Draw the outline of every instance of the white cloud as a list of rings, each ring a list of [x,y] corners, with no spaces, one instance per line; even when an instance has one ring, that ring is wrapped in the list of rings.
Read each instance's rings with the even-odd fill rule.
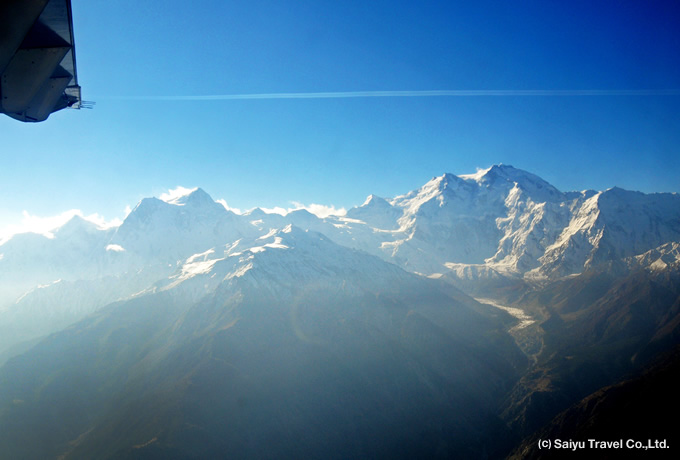
[[[239,208],[235,208],[231,207],[227,204],[226,200],[222,199],[217,199],[219,200],[214,200],[218,203],[222,205],[227,210],[235,213],[236,214],[242,214],[242,212]]]
[[[198,189],[198,187],[192,188],[191,189],[179,186],[174,189],[172,189],[167,192],[160,195],[159,199],[168,203],[173,204],[180,198],[190,194]]]
[[[279,214],[283,216],[284,216],[294,209],[289,208],[287,209],[281,207],[267,208],[261,207],[260,209],[266,213],[269,214]]]
[[[119,226],[123,221],[117,218],[108,221],[102,216],[96,213],[88,215],[84,215],[82,211],[78,209],[72,209],[64,212],[57,215],[44,217],[30,214],[26,209],[22,213],[22,218],[20,224],[10,224],[0,230],[0,244],[2,244],[14,235],[21,233],[38,233],[50,238],[54,237],[52,232],[63,225],[75,216],[78,216],[96,225],[101,229],[105,229]]]
[[[476,172],[472,174],[462,174],[458,176],[462,179],[467,180],[472,180],[477,181],[481,180],[486,173],[492,168],[490,167],[483,168],[479,167],[476,167]]]
[[[334,205],[325,205],[313,203],[309,205],[305,205],[301,203],[293,202],[297,209],[304,209],[320,218],[325,218],[331,216],[343,216],[346,214],[346,210],[343,208],[336,209]]]
[[[31,214],[27,211],[23,211],[23,215],[20,223],[8,225],[0,229],[0,245],[4,243],[14,235],[21,233],[38,233],[50,238],[54,237],[53,232],[74,217],[78,216],[96,225],[101,229],[105,229],[120,226],[123,220],[118,217],[108,221],[102,216],[96,213],[85,215],[80,209],[72,209],[56,215],[45,217]],[[337,208],[332,205],[325,205],[314,203],[307,205],[297,202],[291,202],[292,207],[285,208],[281,207],[261,208],[264,212],[279,214],[284,216],[293,211],[304,209],[320,218],[325,218],[329,216],[344,216],[347,211],[343,208]],[[159,198],[167,202],[171,202],[195,190],[182,187],[178,187],[163,194]],[[242,214],[241,209],[230,207],[224,199],[216,200],[227,209],[237,214]],[[126,206],[123,219],[130,214],[131,208]],[[112,248],[108,250],[118,250]]]
[[[29,214],[25,209],[22,213],[22,223],[16,228],[24,232],[30,232],[42,234],[52,237],[51,231],[63,225],[76,215],[82,216],[82,212],[76,209],[73,209],[54,216],[43,217]]]
[[[110,244],[106,246],[106,251],[123,252],[126,250],[121,246],[117,244]]]
[[[272,213],[279,214],[284,216],[291,212],[304,209],[320,218],[325,218],[333,215],[336,216],[344,216],[347,211],[343,208],[336,208],[332,205],[325,205],[313,203],[309,205],[297,202],[290,202],[294,207],[284,208],[280,207],[268,208],[261,208],[264,212],[272,214]]]
[[[117,218],[108,221],[102,216],[97,213],[94,213],[86,216],[78,211],[80,216],[84,219],[97,225],[101,229],[106,229],[120,226],[123,222],[121,219]]]

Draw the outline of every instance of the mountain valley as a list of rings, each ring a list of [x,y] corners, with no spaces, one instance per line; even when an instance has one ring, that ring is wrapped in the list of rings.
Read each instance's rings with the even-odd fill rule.
[[[562,192],[533,174],[502,164],[464,176],[445,174],[408,193],[390,199],[374,196],[343,214],[321,218],[302,208],[281,216],[257,208],[237,215],[199,188],[168,201],[145,197],[117,227],[103,229],[78,216],[48,235],[17,234],[0,245],[0,458],[282,458],[415,458],[466,458],[541,457],[530,440],[542,433],[559,433],[560,427],[587,438],[589,422],[601,419],[591,402],[645,378],[644,396],[675,398],[664,376],[680,340],[680,195],[668,193],[646,194],[623,190]],[[632,421],[623,437],[649,431]],[[680,440],[665,432],[672,448]]]

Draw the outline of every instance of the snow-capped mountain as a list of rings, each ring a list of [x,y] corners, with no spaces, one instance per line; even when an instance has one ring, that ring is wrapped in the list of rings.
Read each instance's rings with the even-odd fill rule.
[[[204,458],[254,458],[266,450],[268,457],[314,458],[401,457],[420,452],[422,457],[463,455],[471,457],[489,444],[496,418],[491,409],[500,403],[502,392],[517,380],[527,361],[504,330],[499,317],[480,311],[476,302],[436,281],[412,274],[375,256],[335,244],[325,236],[290,225],[255,238],[247,238],[188,257],[174,274],[155,285],[154,289],[103,308],[70,327],[53,334],[0,368],[0,458],[70,458],[135,457],[188,458],[198,452]],[[29,437],[48,441],[25,442]]]
[[[361,206],[352,208],[346,213],[346,217],[364,222],[373,228],[388,230],[397,230],[399,227],[398,220],[404,212],[385,199],[374,195],[369,195],[365,202]]]
[[[285,215],[269,214],[257,208],[240,216],[228,210],[199,188],[165,201],[155,198],[144,198],[117,228],[103,230],[77,216],[49,237],[32,234],[16,235],[0,247],[1,305],[9,303],[35,286],[48,284],[60,279],[68,281],[120,275],[155,266],[161,279],[189,257],[243,238],[256,238],[291,224],[303,229],[317,231],[339,244],[371,253],[411,271],[428,275],[448,273],[468,278],[488,274],[514,277],[553,278],[578,273],[601,264],[639,255],[667,243],[680,241],[680,196],[664,193],[647,195],[615,188],[602,192],[589,191],[563,193],[533,174],[505,165],[497,165],[473,174],[457,176],[449,174],[434,178],[418,189],[391,199],[370,195],[365,203],[349,210],[344,217],[332,216],[322,219],[303,209]]]
[[[289,299],[296,286],[302,283],[322,289],[334,289],[351,281],[352,286],[361,286],[363,290],[371,292],[398,292],[412,275],[393,264],[389,264],[377,257],[335,244],[321,233],[302,229],[290,224],[280,230],[271,230],[266,234],[256,238],[237,240],[232,244],[209,250],[189,257],[174,274],[153,287],[151,291],[176,290],[187,292],[194,301],[212,293],[226,282],[235,285],[247,284],[280,299]]]
[[[490,281],[501,285],[516,280],[550,280],[613,264],[631,268],[634,260],[645,261],[660,251],[655,267],[675,267],[669,247],[680,242],[680,195],[667,193],[645,194],[613,188],[605,191],[562,192],[535,175],[507,165],[498,165],[467,175],[446,174],[434,178],[418,189],[388,200],[372,195],[361,205],[349,210],[346,215],[321,218],[302,209],[281,216],[257,209],[238,215],[216,202],[199,187],[168,199],[144,198],[117,228],[102,229],[78,216],[54,232],[52,238],[34,234],[18,234],[0,246],[0,324],[18,316],[49,318],[53,313],[51,304],[37,300],[58,292],[58,297],[71,296],[74,307],[63,307],[68,319],[102,305],[137,293],[159,288],[168,279],[189,282],[189,278],[224,277],[220,271],[236,262],[233,253],[251,253],[255,247],[276,255],[276,239],[287,242],[297,230],[315,232],[332,242],[377,256],[410,272],[449,280],[460,286],[472,289]],[[328,248],[320,245],[313,257],[320,257]],[[102,286],[117,285],[116,289],[94,287],[101,278]],[[90,309],[78,307],[86,298]],[[96,295],[83,291],[87,283]],[[44,315],[37,314],[43,308],[52,312]],[[345,263],[351,267],[357,263],[348,259]],[[31,308],[20,308],[31,301]],[[272,258],[273,272],[277,262]]]
[[[678,293],[680,289],[680,194],[645,194],[613,188],[605,191],[561,192],[537,176],[504,164],[466,175],[444,174],[407,193],[389,199],[372,195],[342,216],[319,217],[303,208],[281,216],[257,209],[235,214],[199,188],[140,201],[119,226],[104,229],[78,216],[48,235],[17,234],[0,246],[0,451],[9,458],[96,458],[103,450],[122,456],[192,456],[200,445],[206,457],[223,451],[248,458],[269,442],[293,456],[320,456],[328,442],[350,457],[390,452],[404,456],[402,443],[375,447],[374,439],[393,437],[392,420],[405,428],[399,435],[425,456],[495,457],[486,447],[511,425],[519,431],[536,427],[580,398],[634,370],[637,364],[677,343]],[[517,328],[512,311],[531,318],[530,327]],[[484,306],[458,289],[487,300]],[[28,442],[53,436],[54,444]],[[76,412],[64,422],[59,414]],[[300,441],[312,426],[314,435]],[[327,430],[327,418],[338,422]],[[285,433],[272,441],[271,433]]]
[[[535,272],[545,275],[559,276],[575,273],[607,263],[617,263],[624,258],[639,255],[666,243],[680,241],[680,197],[676,194],[661,193],[648,195],[614,188],[593,194],[589,197],[585,194],[573,201],[574,209],[571,213],[568,225],[564,227],[556,240],[545,248],[544,255],[539,258],[540,266]]]
[[[136,206],[112,236],[109,243],[117,248],[119,252],[125,252],[141,259],[140,263],[151,261],[172,263],[214,246],[232,241],[253,232],[241,218],[214,201],[206,192],[199,188],[168,202],[155,198],[145,198]]]
[[[484,275],[489,273],[515,277],[550,279],[581,272],[599,265],[642,253],[667,242],[680,241],[680,195],[664,193],[647,195],[615,188],[602,192],[588,191],[563,193],[536,176],[506,165],[497,165],[470,175],[456,176],[449,174],[434,178],[421,188],[383,203],[375,214],[370,213],[373,198],[360,207],[351,209],[346,215],[360,219],[370,226],[379,219],[383,227],[374,227],[369,239],[377,237],[380,241],[373,242],[372,251],[412,271],[428,274],[449,272]]]
[[[0,308],[38,285],[44,285],[59,280],[95,279],[108,275],[115,257],[106,251],[106,245],[115,229],[102,229],[78,216],[75,216],[60,228],[54,231],[52,237],[31,233],[17,234],[0,247]]]
[[[655,271],[663,271],[669,269],[676,269],[680,268],[680,243],[676,242],[670,242],[648,251],[642,254],[625,259],[632,268],[642,267],[648,270]]]

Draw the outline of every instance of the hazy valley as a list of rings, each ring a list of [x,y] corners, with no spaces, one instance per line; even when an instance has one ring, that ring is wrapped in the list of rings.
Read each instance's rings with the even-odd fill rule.
[[[118,227],[103,229],[77,216],[49,236],[19,233],[0,246],[0,458],[211,458],[221,456],[268,458],[496,458],[537,455],[532,436],[564,432],[574,436],[615,436],[595,422],[614,418],[628,430],[620,436],[654,436],[676,442],[675,430],[660,423],[653,434],[639,417],[640,407],[622,408],[622,401],[662,400],[670,414],[678,410],[677,398],[667,377],[677,365],[680,324],[680,195],[666,193],[650,194],[621,190],[563,192],[534,175],[503,164],[468,175],[435,177],[418,189],[393,198],[371,197],[344,215],[320,218],[303,209],[280,215],[257,209],[237,215],[199,189],[168,201],[144,198]],[[613,402],[604,413],[594,406],[599,397]],[[616,390],[640,396],[616,399]]]

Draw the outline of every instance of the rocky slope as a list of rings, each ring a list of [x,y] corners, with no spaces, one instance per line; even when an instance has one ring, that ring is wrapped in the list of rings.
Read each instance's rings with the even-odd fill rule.
[[[435,177],[418,189],[393,198],[371,197],[342,216],[318,217],[303,209],[280,216],[257,209],[235,215],[199,188],[166,201],[144,198],[117,228],[102,229],[78,216],[50,235],[18,234],[0,246],[0,420],[8,456],[86,458],[102,454],[97,445],[124,458],[186,455],[199,444],[207,446],[204,455],[216,455],[233,445],[233,455],[254,455],[263,444],[296,455],[328,456],[321,444],[337,446],[339,456],[369,456],[383,452],[449,456],[463,448],[471,456],[498,456],[573,404],[602,387],[616,384],[680,342],[680,196],[673,193],[644,194],[614,188],[604,191],[561,192],[533,174],[499,164],[471,175]],[[520,312],[530,325],[523,329],[509,312]],[[236,439],[221,429],[226,426],[244,428]],[[386,440],[389,431],[398,430],[401,446]],[[488,301],[481,305],[456,288]],[[299,430],[315,426],[314,437]],[[338,440],[354,439],[354,444],[342,446]],[[406,426],[423,426],[419,435]],[[305,439],[300,451],[293,439]]]
[[[210,251],[187,260],[177,273],[129,300],[109,305],[63,331],[54,334],[0,369],[0,455],[4,458],[168,458],[263,457],[346,458],[386,456],[403,458],[463,455],[473,457],[488,455],[505,436],[498,414],[501,397],[517,381],[527,361],[504,330],[503,322],[465,295],[446,289],[444,284],[408,273],[373,256],[334,244],[322,235],[291,226],[247,243],[242,242],[219,254]]]

